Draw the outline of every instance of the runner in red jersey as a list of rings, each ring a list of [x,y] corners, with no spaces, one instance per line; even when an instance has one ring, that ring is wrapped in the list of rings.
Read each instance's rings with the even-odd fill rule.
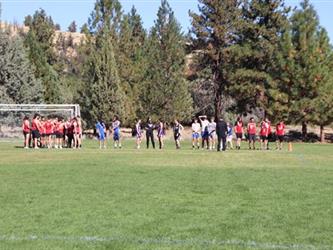
[[[241,141],[243,136],[243,123],[241,117],[238,117],[236,122],[235,124],[235,128],[234,128],[237,140],[236,143],[236,149],[238,149],[239,150],[241,145]]]
[[[54,121],[51,119],[49,117],[47,121],[46,119],[45,126],[46,142],[46,144],[47,148],[51,149],[53,145],[53,141],[54,125]]]
[[[285,125],[283,121],[280,121],[276,126],[277,145],[277,149],[280,150],[282,150],[283,143],[284,139],[285,131]]]
[[[41,127],[40,125],[39,131],[41,138],[41,147],[45,147],[47,144],[46,128],[45,126],[46,120],[44,116],[43,115],[40,119],[40,123]]]
[[[42,127],[39,118],[40,120],[40,116],[37,114],[35,114],[33,119],[32,122],[31,130],[33,142],[33,146],[36,150],[38,147],[38,140],[40,137],[40,132],[42,129]]]
[[[30,124],[28,116],[25,116],[23,120],[22,128],[24,137],[24,148],[27,149],[29,148],[30,132]]]
[[[251,149],[255,150],[256,133],[256,122],[255,124],[254,119],[255,118],[251,117],[249,122],[247,126],[248,137],[249,147],[250,151]],[[252,144],[252,149],[251,146],[251,142]]]
[[[261,148],[262,150],[267,149],[268,137],[269,128],[269,124],[267,123],[265,119],[261,122],[260,127],[260,137],[261,141],[260,139]]]
[[[57,117],[55,123],[55,137],[56,135],[55,144],[55,148],[63,149],[62,148],[63,139],[64,131],[64,124],[61,117]]]

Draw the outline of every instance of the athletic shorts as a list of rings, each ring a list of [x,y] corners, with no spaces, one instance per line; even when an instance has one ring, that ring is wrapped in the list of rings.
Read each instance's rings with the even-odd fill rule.
[[[120,133],[118,132],[114,132],[113,136],[113,140],[115,141],[119,141],[120,137]]]
[[[63,138],[63,134],[61,133],[56,133],[56,138],[59,139]]]
[[[228,135],[230,136],[227,136],[227,142],[231,142],[233,140],[233,136],[232,135]]]
[[[208,139],[209,138],[209,134],[208,131],[205,131],[201,133],[202,140],[203,139]]]
[[[74,134],[76,137],[77,138],[81,138],[81,133],[79,133],[75,132]]]
[[[141,134],[137,133],[136,136],[137,139],[141,139],[142,138],[142,134],[140,133]]]
[[[38,130],[32,130],[32,137],[33,139],[38,138],[36,139],[40,138],[40,134]]]
[[[238,139],[242,139],[243,135],[242,133],[236,133],[236,138]]]
[[[105,133],[101,133],[100,135],[99,133],[98,139],[101,141],[105,140]]]
[[[181,136],[179,133],[178,134],[174,134],[174,140],[179,140]]]
[[[262,141],[263,139],[263,141],[268,139],[268,136],[262,135],[260,137]]]
[[[256,135],[254,134],[249,134],[248,136],[248,140],[251,141],[256,141]]]
[[[25,136],[30,134],[30,132],[23,131],[23,135]]]
[[[199,139],[200,135],[198,132],[193,132],[192,135],[192,139]]]
[[[284,136],[282,135],[278,135],[277,137],[279,141],[283,142],[284,140]]]
[[[210,132],[209,137],[212,139],[216,139],[216,132],[215,131],[211,133]]]

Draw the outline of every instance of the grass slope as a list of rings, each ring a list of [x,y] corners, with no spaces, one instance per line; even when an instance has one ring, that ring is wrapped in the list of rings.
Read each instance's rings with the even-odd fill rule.
[[[134,150],[132,141],[127,141],[127,148],[120,150],[98,150],[96,142],[87,141],[83,150],[31,150],[17,149],[13,143],[0,143],[0,249],[185,249],[333,249],[333,145],[296,144],[292,153],[284,151],[253,151],[243,150],[220,153],[197,150],[193,151],[187,148],[176,151],[172,143],[168,143],[165,150]]]

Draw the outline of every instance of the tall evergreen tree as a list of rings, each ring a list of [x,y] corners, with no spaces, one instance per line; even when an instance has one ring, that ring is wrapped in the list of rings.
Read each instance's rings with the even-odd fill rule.
[[[272,90],[274,83],[273,72],[275,72],[277,67],[276,62],[274,58],[279,49],[279,42],[281,34],[287,27],[288,23],[287,16],[289,9],[284,6],[284,0],[246,0],[242,6],[242,23],[235,46],[234,45],[232,51],[233,58],[232,63],[233,67],[232,79],[233,83],[229,89],[231,94],[236,100],[238,110],[244,112],[259,107],[263,109],[265,115],[269,115],[274,118],[273,114],[274,110],[272,108],[271,94],[276,94]]]
[[[10,37],[10,35],[4,32],[0,31],[0,94],[2,102],[19,103],[38,103],[42,101],[43,94],[41,82],[34,77],[34,67],[30,63],[27,56],[27,52],[20,37]]]
[[[35,78],[41,79],[43,87],[44,99],[45,103],[61,103],[62,99],[60,93],[60,88],[58,75],[57,73],[48,62],[44,51],[37,40],[33,31],[29,32],[25,39],[25,44],[27,47],[29,52],[29,56],[30,62],[34,65],[35,69]]]
[[[312,100],[312,105],[313,109],[311,122],[316,125],[320,125],[320,136],[321,142],[325,141],[324,127],[329,125],[333,123],[333,51],[332,47],[329,42],[328,34],[325,30],[321,28],[318,34],[319,43],[318,48],[317,59],[318,73],[314,80],[319,82],[318,92],[318,96]]]
[[[185,77],[184,68],[185,70],[185,59],[184,38],[181,32],[181,28],[174,16],[174,14],[166,0],[162,0],[161,6],[158,11],[157,18],[155,24],[150,33],[147,49],[148,63],[145,86],[142,91],[142,97],[144,109],[144,116],[152,115],[154,119],[158,117],[171,122],[175,117],[181,120],[190,119],[192,112],[192,108],[193,102],[189,92],[189,84]]]
[[[72,21],[69,26],[68,29],[69,32],[77,32],[77,26],[75,21]]]
[[[55,26],[51,16],[48,16],[44,9],[39,9],[33,14],[32,18],[26,17],[27,25],[29,25],[29,33],[34,33],[34,39],[38,42],[40,47],[45,55],[48,63],[51,65],[55,63],[56,61],[56,57],[55,52],[53,48],[53,41],[55,33]]]
[[[122,8],[120,2],[117,0],[96,0],[93,11],[88,21],[89,29],[92,34],[97,34],[101,32],[106,29],[111,32],[111,35],[115,38],[119,31],[122,15]]]
[[[85,117],[89,118],[90,122],[92,123],[98,119],[104,119],[105,121],[109,121],[113,115],[117,115],[121,117],[121,119],[126,119],[124,107],[125,98],[124,93],[121,87],[114,55],[114,51],[110,32],[105,30],[103,35],[98,36],[95,44],[92,44],[92,51],[88,60],[89,66],[87,74],[87,81],[85,85],[83,100],[83,104]]]
[[[32,26],[32,17],[33,16],[29,15],[25,17],[24,21],[24,25],[30,27]]]
[[[215,114],[216,118],[222,116],[222,101],[223,95],[228,95],[228,87],[230,84],[230,59],[231,61],[230,49],[235,43],[238,36],[237,34],[241,24],[240,0],[199,0],[199,14],[190,12],[190,15],[192,19],[192,29],[191,31],[194,36],[194,49],[201,51],[197,54],[201,57],[196,61],[200,62],[199,67],[209,71],[211,76],[211,81],[213,82],[214,98]]]
[[[280,67],[276,73],[277,85],[277,94],[274,99],[277,104],[288,114],[289,121],[295,123],[302,123],[304,134],[306,138],[307,124],[309,123],[324,126],[330,122],[329,105],[324,105],[323,100],[328,101],[327,93],[330,93],[331,85],[331,76],[332,68],[330,67],[332,50],[328,38],[326,31],[320,27],[318,16],[312,5],[310,5],[308,0],[301,2],[301,8],[296,10],[290,18],[290,27],[283,35],[281,41],[280,51],[277,56]]]
[[[118,48],[116,55],[116,59],[122,88],[124,89],[127,101],[126,102],[126,112],[133,122],[141,108],[141,104],[139,99],[140,95],[140,88],[144,79],[146,64],[144,49],[146,38],[146,34],[142,24],[141,17],[137,13],[134,6],[129,14],[125,15],[121,23],[120,30]]]
[[[83,107],[83,112],[90,121],[91,125],[96,119],[101,118],[107,121],[114,115],[120,116],[123,121],[129,118],[126,113],[125,105],[126,97],[122,88],[115,57],[115,45],[117,45],[119,27],[122,13],[120,3],[116,0],[97,0],[94,9],[88,21],[89,33],[87,31],[87,43],[81,47],[81,51],[85,53],[84,64],[84,73],[85,82],[81,91],[83,97],[80,101]]]
[[[44,101],[47,103],[62,103],[62,98],[60,90],[61,88],[59,80],[59,76],[53,67],[57,62],[57,57],[55,53],[53,41],[55,32],[54,24],[52,18],[46,14],[46,12],[42,9],[36,11],[29,22],[29,31],[25,37],[25,44],[28,49],[29,53],[29,58],[31,62],[35,67],[35,77],[42,80],[44,96]]]

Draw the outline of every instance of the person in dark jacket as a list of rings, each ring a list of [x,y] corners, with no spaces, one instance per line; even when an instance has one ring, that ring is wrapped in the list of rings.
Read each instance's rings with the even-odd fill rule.
[[[147,121],[145,128],[146,132],[146,137],[147,147],[148,150],[149,146],[149,141],[151,140],[152,145],[155,150],[154,132],[153,134],[153,132],[155,128],[155,126],[152,121],[151,118],[148,118]]]
[[[227,129],[227,125],[223,118],[220,118],[217,123],[216,127],[216,131],[218,139],[218,142],[217,151],[221,151],[221,148],[224,152],[226,149],[226,143]],[[222,146],[221,144],[222,142]]]

